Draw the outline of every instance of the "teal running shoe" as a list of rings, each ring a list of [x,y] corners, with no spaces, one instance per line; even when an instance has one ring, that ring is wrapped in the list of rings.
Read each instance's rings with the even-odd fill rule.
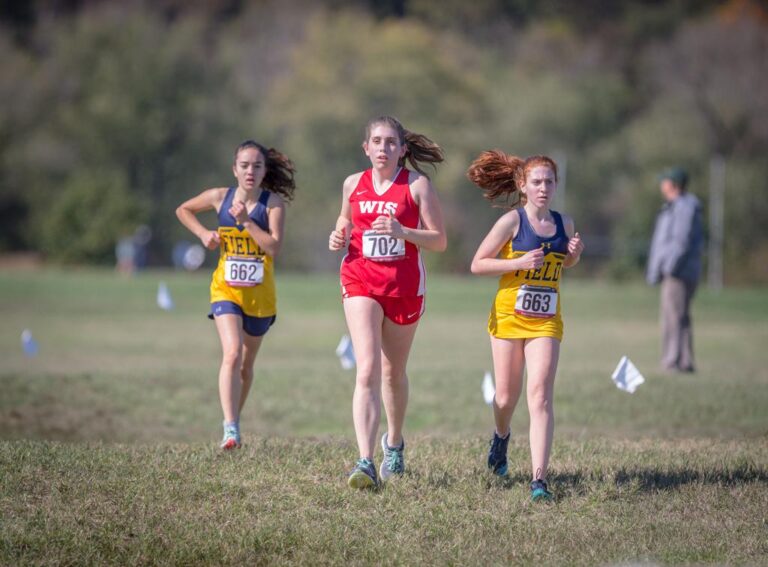
[[[378,484],[378,480],[375,466],[372,460],[365,458],[360,458],[351,472],[348,478],[348,485],[352,488],[358,489],[375,488]]]
[[[530,486],[531,492],[531,498],[533,502],[540,501],[554,501],[554,495],[548,490],[547,483],[540,479],[532,481]]]
[[[381,445],[384,452],[384,459],[380,466],[379,473],[382,481],[387,481],[393,475],[402,475],[404,472],[404,452],[405,444],[403,439],[398,447],[392,447],[387,444],[387,435],[385,432],[381,439]]]
[[[502,476],[506,476],[508,472],[507,451],[508,447],[508,443],[511,437],[511,432],[504,438],[499,437],[494,430],[494,436],[490,443],[490,447],[487,461],[488,467],[495,475]]]
[[[242,447],[241,446],[241,438],[239,428],[237,425],[231,424],[224,424],[224,433],[220,448],[226,451]]]

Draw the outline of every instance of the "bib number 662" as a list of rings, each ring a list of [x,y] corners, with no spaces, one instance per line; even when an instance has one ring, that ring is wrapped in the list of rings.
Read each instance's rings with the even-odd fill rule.
[[[247,257],[231,257],[226,259],[225,264],[225,279],[230,286],[237,287],[251,287],[256,285],[262,283],[264,263],[260,259]]]

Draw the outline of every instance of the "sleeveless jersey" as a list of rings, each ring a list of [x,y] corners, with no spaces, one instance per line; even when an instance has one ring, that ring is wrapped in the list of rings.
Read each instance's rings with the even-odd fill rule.
[[[520,221],[517,233],[501,250],[498,257],[505,259],[517,258],[534,249],[543,247],[545,252],[543,265],[540,269],[518,270],[501,275],[497,294],[490,314],[488,329],[490,334],[499,338],[529,338],[547,336],[562,340],[563,330],[560,302],[559,284],[569,239],[566,234],[561,215],[555,211],[551,211],[556,227],[556,233],[551,237],[542,237],[535,233],[523,208],[517,208]]]
[[[371,169],[364,171],[349,198],[352,227],[348,251],[341,264],[341,283],[354,281],[362,283],[371,295],[398,297],[415,297],[425,295],[425,272],[419,248],[410,242],[384,235],[376,235],[370,228],[375,218],[391,213],[405,227],[417,229],[420,225],[419,207],[412,198],[409,185],[409,170],[402,168],[391,185],[382,195],[378,195],[374,189]]]
[[[246,315],[256,317],[268,317],[276,315],[276,298],[273,268],[273,259],[261,249],[243,226],[238,224],[229,212],[236,188],[230,187],[218,212],[218,231],[220,238],[220,256],[218,265],[213,273],[210,289],[211,303],[221,301],[230,301],[240,306]],[[248,216],[262,229],[268,232],[269,226],[267,208],[270,192],[263,189],[256,205]],[[242,285],[234,280],[251,278],[254,272],[262,275],[254,281],[261,281],[253,285]]]

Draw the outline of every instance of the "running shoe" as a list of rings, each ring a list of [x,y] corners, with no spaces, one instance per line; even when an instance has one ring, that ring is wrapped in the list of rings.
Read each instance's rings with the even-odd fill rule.
[[[533,502],[540,501],[551,501],[554,499],[554,495],[548,490],[547,483],[540,479],[532,481],[530,486],[531,492],[531,498]]]
[[[508,443],[511,437],[511,433],[508,433],[506,437],[502,438],[494,431],[494,436],[490,444],[487,463],[489,468],[495,475],[502,476],[506,476],[508,472],[507,455]]]
[[[381,439],[381,445],[384,452],[384,459],[380,466],[379,473],[382,481],[387,481],[393,475],[402,475],[404,471],[404,450],[405,444],[403,439],[398,447],[390,447],[387,442],[387,434],[385,432]]]
[[[224,433],[220,448],[224,450],[229,450],[239,448],[241,447],[241,438],[239,428],[235,425],[228,424],[224,426]]]
[[[353,488],[359,489],[374,488],[377,486],[378,482],[375,465],[372,460],[365,458],[360,458],[351,472],[348,478],[348,485]]]

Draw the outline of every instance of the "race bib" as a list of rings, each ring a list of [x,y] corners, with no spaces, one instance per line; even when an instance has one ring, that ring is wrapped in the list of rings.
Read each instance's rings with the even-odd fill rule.
[[[366,258],[377,261],[388,261],[399,260],[405,256],[405,241],[388,235],[377,234],[375,230],[363,231],[362,239],[363,249],[363,253]]]
[[[242,257],[232,256],[225,259],[225,280],[228,285],[235,287],[252,287],[263,282],[264,264],[262,259],[251,257]]]
[[[557,312],[558,296],[558,291],[553,288],[537,286],[523,285],[518,289],[515,307],[515,313],[530,317],[543,318],[550,318],[555,316]]]

